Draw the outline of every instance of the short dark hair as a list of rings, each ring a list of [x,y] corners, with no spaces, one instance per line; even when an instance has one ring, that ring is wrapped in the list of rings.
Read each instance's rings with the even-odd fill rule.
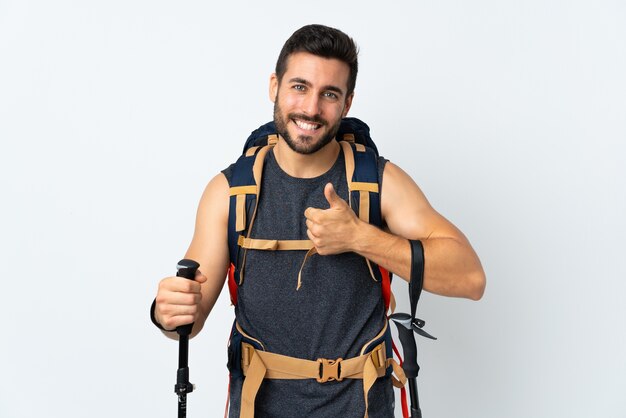
[[[358,69],[358,49],[353,39],[341,31],[337,29],[322,25],[316,24],[312,24],[303,27],[294,32],[289,39],[285,42],[277,60],[275,72],[280,83],[287,68],[287,60],[290,54],[301,52],[307,52],[320,57],[337,59],[348,64],[350,71],[347,86],[347,92],[346,97],[350,96],[353,92],[355,87]]]

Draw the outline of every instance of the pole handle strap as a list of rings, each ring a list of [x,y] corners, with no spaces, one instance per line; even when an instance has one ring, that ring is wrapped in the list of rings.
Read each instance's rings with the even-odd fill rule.
[[[411,319],[415,321],[417,305],[423,289],[424,273],[425,265],[423,243],[419,240],[409,240],[411,248],[411,275],[409,285],[409,293],[411,309]]]

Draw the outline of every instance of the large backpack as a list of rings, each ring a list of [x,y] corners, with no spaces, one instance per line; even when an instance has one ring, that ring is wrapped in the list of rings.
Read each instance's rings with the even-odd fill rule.
[[[228,225],[228,240],[230,259],[230,265],[228,275],[228,285],[232,304],[236,306],[238,299],[238,287],[244,283],[246,255],[248,249],[272,251],[283,250],[307,250],[302,266],[309,255],[316,251],[310,240],[275,240],[255,239],[250,236],[255,217],[261,189],[261,180],[265,158],[270,149],[279,141],[274,122],[268,122],[251,133],[245,143],[242,154],[233,166],[230,184],[230,195]],[[343,151],[346,165],[346,178],[348,186],[348,203],[360,219],[378,227],[382,227],[381,203],[379,186],[380,182],[378,166],[378,150],[371,137],[368,125],[356,118],[343,118],[336,137]],[[381,284],[382,295],[386,312],[393,314],[396,305],[391,288],[392,274],[385,269],[366,259],[372,278]],[[393,385],[400,388],[403,418],[409,418],[406,388],[396,380]],[[412,316],[417,324],[415,332],[428,338],[436,339],[421,329],[425,322],[415,318],[415,306],[412,306]],[[393,340],[390,342],[402,368],[402,358]],[[237,363],[241,357],[237,354],[234,359],[229,358],[229,366]],[[417,299],[411,298],[411,304],[416,305]],[[301,282],[299,276],[298,288]]]
[[[233,166],[230,187],[230,200],[228,226],[228,241],[230,257],[230,263],[228,284],[232,304],[237,305],[238,287],[244,281],[246,253],[248,249],[263,250],[307,250],[304,261],[315,251],[310,240],[267,240],[250,238],[250,234],[256,213],[264,162],[267,152],[277,143],[278,139],[274,122],[268,122],[251,133],[244,146],[242,155]],[[342,147],[346,163],[346,173],[349,192],[349,204],[359,218],[378,227],[382,226],[379,186],[378,151],[369,133],[369,126],[357,118],[343,118],[336,137]],[[393,310],[395,304],[391,292],[391,273],[366,259],[373,280],[381,283],[385,308]]]

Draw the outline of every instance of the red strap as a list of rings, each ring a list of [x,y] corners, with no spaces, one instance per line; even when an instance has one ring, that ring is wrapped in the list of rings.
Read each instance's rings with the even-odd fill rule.
[[[232,304],[235,305],[237,304],[238,289],[238,285],[235,279],[234,274],[235,268],[233,264],[231,263],[228,273],[228,286],[230,295],[230,299]]]
[[[401,395],[401,402],[403,418],[410,418],[409,415],[408,403],[406,391],[406,389],[404,386],[400,389]],[[399,364],[402,368],[403,362],[403,360],[396,346],[394,341],[392,339],[392,347],[399,361]]]
[[[389,309],[391,292],[391,282],[389,272],[381,266],[378,266],[381,274],[382,280],[382,294],[384,302],[385,308],[385,313]]]
[[[403,387],[400,389],[401,393],[401,400],[402,408],[403,418],[409,418],[408,403],[407,398],[406,389],[407,388]]]
[[[225,410],[224,418],[227,418],[228,416],[229,405],[230,395],[230,375],[229,373],[228,383],[228,387],[226,403]]]

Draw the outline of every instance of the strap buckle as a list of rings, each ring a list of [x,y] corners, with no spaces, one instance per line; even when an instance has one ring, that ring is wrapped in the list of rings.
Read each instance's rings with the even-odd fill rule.
[[[386,360],[385,343],[383,342],[373,349],[370,354],[374,366],[378,369],[387,367]]]
[[[242,343],[241,346],[241,363],[242,369],[245,373],[250,365],[251,362],[256,350],[253,346],[247,343]]]
[[[321,358],[318,358],[317,361],[319,364],[319,377],[315,379],[320,383],[324,383],[330,381],[342,381],[343,379],[341,376],[341,362],[344,360],[341,358],[334,360],[325,359]]]

